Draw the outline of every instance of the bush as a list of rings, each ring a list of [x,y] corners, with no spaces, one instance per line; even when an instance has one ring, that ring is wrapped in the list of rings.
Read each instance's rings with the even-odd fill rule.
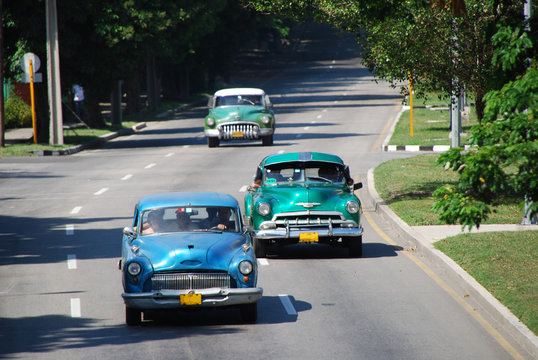
[[[16,96],[11,96],[5,103],[4,116],[5,114],[5,125],[6,129],[15,128],[28,127],[32,127],[32,122],[31,107],[23,101],[20,97]]]

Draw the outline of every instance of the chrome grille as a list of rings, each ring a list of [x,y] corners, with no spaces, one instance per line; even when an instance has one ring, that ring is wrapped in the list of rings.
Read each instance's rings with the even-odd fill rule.
[[[225,140],[236,139],[257,139],[259,131],[259,126],[255,124],[247,123],[233,123],[229,124],[224,124],[219,127],[220,131],[220,138]]]
[[[216,287],[221,288],[230,288],[231,279],[229,275],[225,273],[167,273],[165,274],[154,274],[151,280],[152,282],[152,290],[189,290],[204,289]]]
[[[274,216],[273,220],[277,225],[279,227],[287,227],[285,226],[294,227],[324,227],[328,226],[337,227],[346,221],[345,217],[341,213],[337,212],[303,211],[305,212],[299,212],[281,213]]]

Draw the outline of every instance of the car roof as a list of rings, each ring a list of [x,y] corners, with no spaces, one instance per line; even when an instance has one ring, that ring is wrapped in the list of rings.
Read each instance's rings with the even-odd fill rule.
[[[296,152],[292,153],[288,153],[272,155],[268,156],[262,160],[260,166],[265,166],[279,163],[290,162],[308,162],[312,161],[321,162],[327,162],[339,164],[344,165],[343,160],[339,157],[335,155],[325,153],[313,152]]]
[[[228,194],[213,192],[169,192],[150,195],[140,199],[137,205],[138,209],[141,211],[148,209],[160,207],[187,206],[215,206],[238,207],[238,202],[234,197]]]
[[[264,90],[257,88],[230,88],[226,89],[222,89],[215,92],[214,96],[224,96],[243,95],[263,95],[265,94]]]

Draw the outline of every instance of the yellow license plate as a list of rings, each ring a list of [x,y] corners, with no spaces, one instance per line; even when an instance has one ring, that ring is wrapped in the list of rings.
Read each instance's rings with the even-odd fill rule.
[[[300,233],[299,236],[299,242],[317,242],[319,241],[319,237],[317,232],[313,232],[309,233]]]
[[[232,134],[233,137],[243,137],[244,135],[242,131],[233,131]]]
[[[190,293],[188,294],[180,294],[180,304],[183,305],[201,305],[202,303],[202,298],[201,294],[198,294]]]

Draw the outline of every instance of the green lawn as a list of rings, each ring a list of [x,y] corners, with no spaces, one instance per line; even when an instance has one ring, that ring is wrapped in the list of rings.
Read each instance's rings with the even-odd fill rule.
[[[427,146],[436,145],[451,145],[450,133],[451,125],[450,114],[450,110],[448,101],[440,100],[436,94],[431,94],[427,100],[421,99],[414,99],[413,104],[413,135],[411,137],[410,110],[404,111],[401,115],[400,121],[396,125],[394,132],[390,140],[389,145],[423,145]],[[462,145],[468,144],[467,136],[470,131],[471,127],[478,123],[475,111],[473,107],[466,109],[465,115],[462,118],[462,132],[460,139]]]
[[[456,183],[457,174],[451,170],[446,170],[441,166],[435,164],[438,154],[433,153],[409,158],[389,161],[378,166],[374,171],[375,185],[379,194],[391,208],[395,212],[408,224],[412,226],[419,225],[439,225],[438,215],[431,210],[435,200],[432,194],[436,189],[446,184]],[[489,218],[483,223],[488,224],[502,223],[519,224],[523,216],[520,207],[521,199],[503,198],[499,206],[495,206]]]
[[[538,335],[538,231],[521,231],[517,232],[494,232],[488,233],[466,234],[448,238],[435,243],[435,247],[450,257],[487,289],[494,296],[514,313],[529,329]]]

